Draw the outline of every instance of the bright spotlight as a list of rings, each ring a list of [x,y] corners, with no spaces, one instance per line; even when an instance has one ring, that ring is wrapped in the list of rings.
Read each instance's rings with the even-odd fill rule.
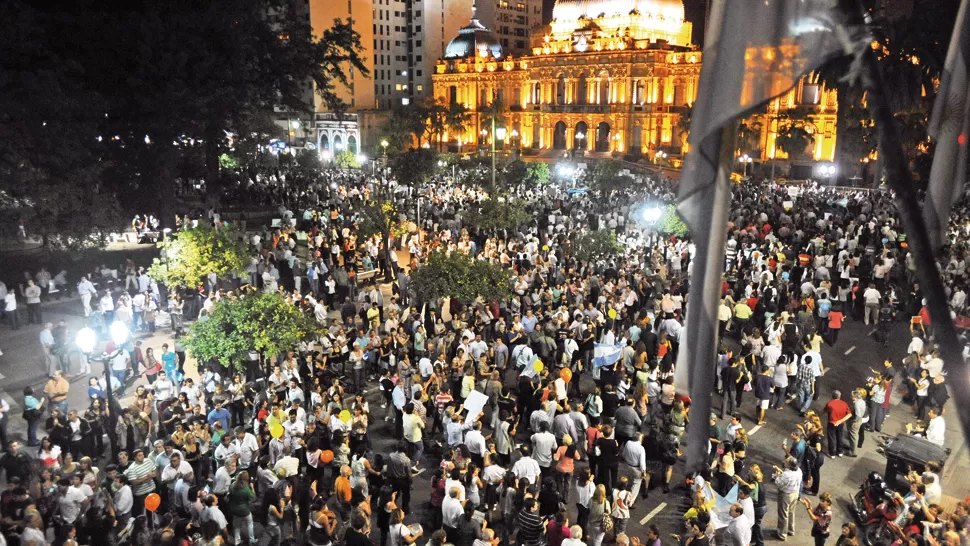
[[[662,214],[662,210],[657,207],[651,207],[644,210],[643,214],[643,218],[645,222],[651,223],[655,222],[659,220]]]

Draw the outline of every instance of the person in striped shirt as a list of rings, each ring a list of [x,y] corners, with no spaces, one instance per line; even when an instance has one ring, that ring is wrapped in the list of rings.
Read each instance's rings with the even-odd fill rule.
[[[157,469],[154,461],[146,457],[145,449],[135,450],[135,459],[124,472],[132,492],[133,500],[132,516],[143,515],[145,498],[156,490],[155,478],[157,477]]]

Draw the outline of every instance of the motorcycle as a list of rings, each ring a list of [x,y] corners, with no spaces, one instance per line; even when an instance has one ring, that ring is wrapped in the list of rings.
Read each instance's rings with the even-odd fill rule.
[[[859,522],[862,529],[861,536],[865,544],[869,546],[878,546],[891,543],[897,536],[901,536],[901,530],[895,522],[900,508],[898,499],[893,490],[888,487],[882,475],[877,472],[871,472],[861,485],[859,491],[854,495],[851,508]]]

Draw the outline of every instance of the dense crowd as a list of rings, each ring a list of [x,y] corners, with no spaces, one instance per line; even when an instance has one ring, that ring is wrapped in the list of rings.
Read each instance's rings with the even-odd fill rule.
[[[131,261],[119,273],[103,268],[77,283],[86,316],[103,331],[116,321],[153,332],[161,315],[179,335],[186,321],[209,314],[223,298],[245,297],[248,290],[280,291],[326,327],[326,334],[276,357],[269,375],[202,362],[193,371],[178,338],[156,349],[136,340],[118,348],[109,343],[111,383],[92,377],[86,407],[67,407],[70,335],[63,324],[44,326],[40,340],[52,376],[42,393],[24,389],[24,417],[29,423],[28,446],[7,439],[4,413],[1,466],[8,484],[0,497],[0,529],[10,544],[91,544],[106,537],[121,544],[255,544],[257,528],[274,546],[291,539],[315,546],[400,546],[412,544],[576,546],[673,544],[654,527],[627,533],[632,510],[653,491],[668,492],[685,484],[673,477],[688,426],[710,428],[709,468],[687,481],[691,505],[677,540],[680,545],[763,546],[769,501],[776,500],[778,540],[792,536],[799,499],[813,521],[812,534],[820,546],[834,533],[840,546],[856,546],[859,532],[851,522],[833,531],[832,498],[821,484],[825,458],[854,457],[869,431],[881,431],[892,392],[898,389],[914,407],[908,434],[943,446],[947,378],[889,194],[875,192],[840,193],[806,185],[797,195],[779,186],[735,187],[719,312],[722,345],[710,371],[718,377],[720,412],[697,416],[674,380],[687,303],[693,248],[689,241],[657,234],[639,211],[673,199],[671,188],[644,179],[635,194],[609,198],[550,190],[516,188],[509,197],[524,203],[532,221],[503,233],[476,229],[468,215],[485,199],[485,192],[436,178],[417,201],[406,190],[395,194],[413,227],[386,252],[381,237],[359,235],[360,212],[378,179],[344,175],[332,185],[321,182],[279,208],[280,224],[246,234],[255,256],[243,277],[208,277],[198,290],[161,298],[158,286]],[[426,301],[411,285],[409,274],[434,249],[458,252],[508,268],[514,293],[504,301]],[[894,322],[907,321],[913,338],[903,358],[876,366],[866,383],[832,393],[820,393],[819,380],[836,362],[822,362],[821,344],[837,345],[845,321],[864,321],[884,344]],[[940,505],[939,463],[930,463],[922,474],[910,473],[911,492],[899,498],[898,531],[886,544],[965,544],[969,535],[966,503],[946,513]],[[783,467],[763,468],[747,459],[748,429],[787,407],[803,416],[786,444]],[[966,309],[966,239],[954,240],[943,268],[956,314]],[[571,241],[592,230],[612,230],[622,250],[604,260],[583,260],[571,255]],[[18,303],[35,304],[32,278],[20,288],[2,286],[7,321],[18,326]],[[107,388],[121,395],[142,375],[133,396],[108,408]],[[391,450],[374,450],[375,430],[394,432]],[[411,498],[416,480],[430,481],[430,498]],[[215,209],[200,220],[221,224]]]

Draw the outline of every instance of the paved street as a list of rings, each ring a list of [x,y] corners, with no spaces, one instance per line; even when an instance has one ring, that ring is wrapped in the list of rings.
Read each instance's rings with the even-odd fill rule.
[[[897,324],[888,347],[880,346],[861,322],[847,323],[836,346],[823,348],[822,354],[828,373],[821,379],[820,398],[813,406],[819,411],[836,387],[846,392],[863,384],[871,368],[887,358],[899,359],[910,339],[905,324]],[[26,326],[15,332],[0,326],[0,348],[5,353],[0,359],[0,394],[11,406],[10,430],[13,437],[25,438],[26,427],[20,416],[22,387],[29,385],[42,389],[46,371],[37,340],[40,326]],[[846,502],[869,471],[885,469],[885,457],[876,451],[881,435],[868,435],[858,458],[827,459],[822,474],[821,491],[830,491],[836,499],[835,524],[851,519]],[[783,411],[770,410],[765,426],[755,426],[753,399],[749,392],[744,398],[742,412],[751,438],[747,464],[758,463],[765,470],[782,462],[782,441],[799,420],[796,412],[789,408]],[[636,501],[628,531],[638,536],[645,536],[645,525],[657,524],[665,535],[681,532],[680,519],[688,504],[683,489],[673,489],[666,496],[658,488],[651,491],[649,499]],[[953,451],[943,475],[943,489],[945,493],[961,495],[967,491],[969,459],[956,419],[948,418],[947,444]],[[369,395],[375,415],[371,427],[375,453],[390,453],[394,447],[393,425],[384,421],[376,386],[372,384]],[[66,319],[73,335],[83,324],[80,301],[73,299],[44,304],[44,322]],[[412,515],[422,521],[430,520],[428,502],[430,492],[428,471],[424,471],[414,480]],[[899,396],[894,394],[892,407],[883,430],[894,436],[913,417],[913,409],[899,402]],[[86,388],[88,376],[71,378],[72,390],[69,401],[71,407],[86,406]],[[797,528],[807,530],[797,534],[792,542],[799,545],[814,543],[807,532],[811,522],[801,509],[797,514]],[[165,329],[153,336],[141,333],[136,336],[148,347],[159,348],[163,342],[172,340],[171,333]],[[765,530],[775,527],[774,487],[769,485],[769,511],[764,520]],[[194,361],[190,357],[186,372],[196,376]],[[674,483],[683,483],[680,463],[675,474]],[[959,499],[945,496],[943,504],[949,508]],[[719,408],[720,398],[715,396],[714,406]],[[95,364],[94,371],[99,372],[99,366]]]

